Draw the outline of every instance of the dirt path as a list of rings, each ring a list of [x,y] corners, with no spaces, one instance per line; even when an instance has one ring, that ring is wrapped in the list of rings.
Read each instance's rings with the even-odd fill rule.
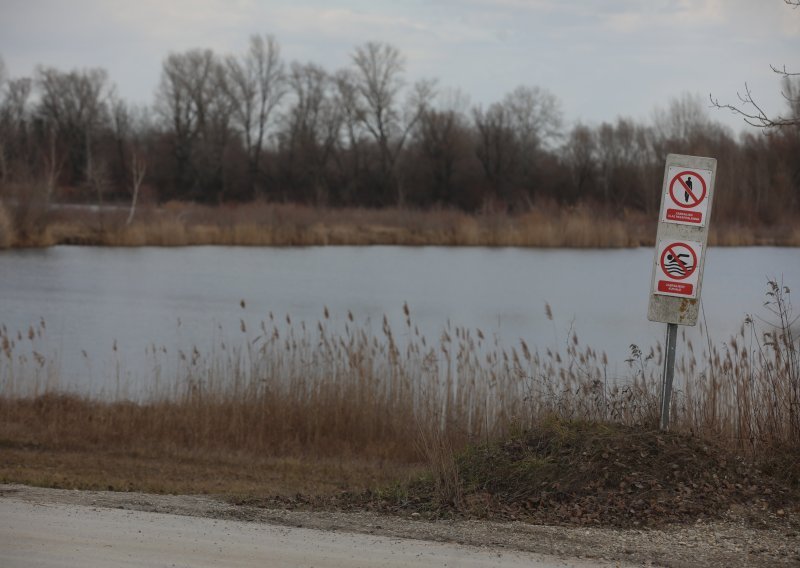
[[[662,530],[630,530],[547,527],[515,523],[492,523],[480,521],[428,521],[367,513],[270,510],[232,505],[219,499],[202,496],[168,496],[133,493],[89,492],[33,488],[19,485],[0,485],[0,565],[5,567],[32,566],[214,566],[466,566],[677,566],[788,566],[800,564],[800,538],[783,519],[758,530],[733,522],[674,527]]]
[[[72,566],[79,567],[181,566],[202,567],[208,566],[353,568],[378,566],[431,568],[444,566],[518,568],[590,567],[596,564],[585,561],[568,561],[532,553],[426,541],[292,527],[269,524],[67,504],[41,504],[22,501],[12,497],[0,500],[0,565],[8,568],[34,566],[43,568]]]

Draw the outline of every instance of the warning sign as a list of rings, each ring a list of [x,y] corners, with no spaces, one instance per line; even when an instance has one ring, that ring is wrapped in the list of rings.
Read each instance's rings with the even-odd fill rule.
[[[689,326],[696,325],[699,312],[707,240],[714,199],[717,165],[717,160],[712,158],[674,154],[667,154],[661,188],[661,203],[654,256],[651,262],[651,283],[647,318],[652,321]]]
[[[693,241],[683,241],[669,239],[660,241],[658,251],[658,268],[653,292],[657,294],[689,298],[697,298],[698,267],[702,254],[702,243]]]
[[[678,166],[670,166],[666,177],[669,181],[666,185],[666,194],[661,221],[666,222],[705,227],[709,200],[709,187],[712,174],[711,170],[697,169],[689,169]]]

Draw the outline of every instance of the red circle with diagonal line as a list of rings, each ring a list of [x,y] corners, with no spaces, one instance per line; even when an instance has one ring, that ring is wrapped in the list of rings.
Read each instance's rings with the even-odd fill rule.
[[[691,276],[697,268],[697,256],[692,247],[684,243],[676,242],[667,246],[662,253],[659,264],[662,271],[669,278],[675,280],[683,280]],[[673,259],[682,266],[685,273],[682,275],[675,275],[667,271],[665,262],[665,258],[668,252],[671,253]],[[676,247],[680,250],[684,249],[688,250],[692,258],[692,262],[691,266],[687,265],[680,257],[678,252],[675,251]]]
[[[702,176],[693,171],[688,170],[681,172],[672,178],[669,187],[669,193],[672,200],[678,207],[687,208],[687,209],[696,207],[700,205],[706,197],[707,191],[706,183]],[[697,188],[690,188],[682,178],[682,176],[692,176],[700,181],[702,191],[698,193]],[[683,204],[675,195],[676,184],[691,197],[691,201]]]

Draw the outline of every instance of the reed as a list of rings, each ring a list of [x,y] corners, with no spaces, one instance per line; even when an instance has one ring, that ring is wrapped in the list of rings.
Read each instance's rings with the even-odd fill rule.
[[[564,419],[653,427],[657,422],[659,382],[663,354],[660,344],[646,350],[633,345],[626,370],[613,376],[606,355],[584,346],[573,333],[564,349],[539,352],[522,341],[510,348],[488,339],[480,329],[446,326],[434,342],[419,334],[406,305],[404,326],[397,333],[384,318],[379,333],[372,333],[370,323],[358,324],[351,314],[337,322],[326,311],[314,327],[270,316],[254,331],[242,325],[240,345],[221,343],[208,352],[177,353],[175,361],[161,361],[157,369],[177,369],[171,376],[161,370],[143,394],[132,399],[92,397],[65,393],[59,385],[57,362],[24,347],[45,333],[45,322],[16,333],[0,327],[0,440],[7,444],[75,451],[113,451],[147,455],[206,455],[289,456],[319,459],[349,459],[411,464],[426,460],[436,466],[445,494],[458,498],[446,457],[472,443],[497,439],[555,416]],[[800,454],[800,359],[788,288],[772,281],[767,292],[767,314],[775,320],[762,332],[753,318],[746,319],[739,334],[718,348],[711,342],[699,349],[686,340],[679,348],[672,428],[717,441],[756,460]],[[796,460],[792,476],[800,475]]]
[[[142,208],[131,225],[126,224],[126,210],[122,208],[101,211],[83,210],[64,210],[52,213],[38,232],[27,232],[13,241],[14,246],[48,246],[54,244],[73,244],[111,246],[179,246],[202,245],[279,246],[370,245],[508,246],[562,248],[611,248],[651,246],[655,232],[655,217],[627,210],[613,212],[586,204],[570,207],[549,203],[536,205],[526,212],[515,214],[488,212],[473,214],[443,209],[426,210],[345,208],[339,209],[315,208],[293,204],[279,204],[260,202],[212,207],[189,203],[171,202],[161,207]],[[800,233],[795,224],[763,226],[754,226],[715,222],[710,235],[710,243],[722,246],[770,245],[800,246]]]

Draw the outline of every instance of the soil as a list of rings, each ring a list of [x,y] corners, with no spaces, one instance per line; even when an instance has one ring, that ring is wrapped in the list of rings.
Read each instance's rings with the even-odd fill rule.
[[[442,512],[450,511],[477,517],[561,525],[634,527],[686,523],[724,518],[733,509],[757,525],[772,513],[800,512],[800,487],[793,478],[798,461],[792,452],[781,452],[784,462],[780,468],[745,458],[708,440],[686,434],[629,427],[617,424],[555,420],[492,444],[473,447],[454,459],[457,481],[447,470],[409,486],[405,493],[378,500],[382,507]]]

